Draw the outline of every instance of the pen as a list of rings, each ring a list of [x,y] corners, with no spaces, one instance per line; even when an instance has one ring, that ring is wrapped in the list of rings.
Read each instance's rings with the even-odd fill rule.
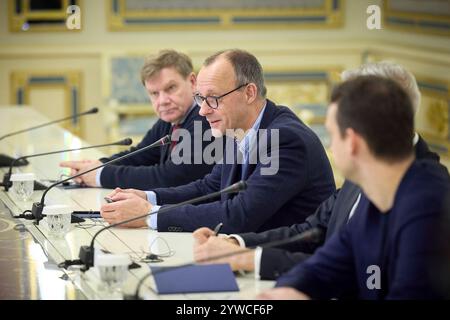
[[[214,232],[214,233],[216,237],[219,233],[223,225],[223,223],[220,223],[215,227]]]

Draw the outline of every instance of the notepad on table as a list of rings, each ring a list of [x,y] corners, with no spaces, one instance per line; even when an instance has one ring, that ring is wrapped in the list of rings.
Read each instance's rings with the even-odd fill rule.
[[[212,292],[239,291],[239,289],[234,275],[229,264],[212,264],[210,265],[193,265],[185,267],[150,267],[154,277],[157,288],[158,294],[189,293]]]

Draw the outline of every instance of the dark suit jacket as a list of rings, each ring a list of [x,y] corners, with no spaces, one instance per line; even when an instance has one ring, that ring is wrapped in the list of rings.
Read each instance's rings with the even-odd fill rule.
[[[430,260],[437,255],[436,243],[431,242],[442,208],[442,203],[450,186],[448,173],[445,167],[432,160],[415,160],[407,170],[399,183],[392,206],[388,211],[382,212],[362,194],[360,203],[352,218],[306,261],[295,266],[287,273],[278,279],[276,287],[286,286],[293,287],[307,294],[313,299],[329,299],[335,297],[348,296],[349,291],[355,293],[359,299],[374,299],[378,300],[391,299],[438,299],[440,295],[433,286],[431,276],[436,270],[430,269]],[[380,285],[376,290],[373,286],[377,281]]]
[[[147,190],[159,187],[169,187],[182,185],[203,177],[212,171],[213,165],[204,163],[194,164],[195,153],[194,142],[196,139],[202,142],[202,148],[197,150],[202,152],[203,150],[210,142],[202,140],[203,133],[210,128],[206,118],[199,115],[199,107],[196,106],[190,110],[182,124],[181,128],[188,130],[192,136],[191,141],[184,141],[181,136],[177,146],[181,149],[184,143],[191,143],[191,160],[190,164],[175,164],[172,160],[168,145],[157,148],[150,149],[145,152],[129,157],[118,162],[113,165],[106,166],[101,173],[100,180],[103,187],[110,188],[118,187],[125,188],[133,188]],[[119,157],[151,144],[171,132],[171,124],[163,121],[160,118],[147,133],[141,142],[135,147],[130,148],[130,150],[119,153],[107,158],[99,159],[103,162]],[[202,129],[194,134],[194,124]]]
[[[262,279],[276,279],[283,273],[289,270],[296,264],[305,260],[319,247],[348,221],[349,214],[357,198],[361,191],[359,187],[349,181],[345,181],[341,189],[337,191],[319,206],[314,214],[310,215],[304,223],[296,224],[289,227],[282,227],[257,234],[255,233],[248,233],[240,235],[244,240],[247,247],[252,247],[276,240],[286,239],[316,227],[320,228],[324,230],[324,237],[316,242],[299,241],[280,247],[263,249],[260,268],[260,275]],[[430,151],[425,141],[419,136],[419,142],[415,145],[416,157],[419,159],[428,159],[439,161],[439,156]]]
[[[247,189],[237,194],[222,194],[221,200],[197,205],[187,205],[158,215],[157,220],[158,231],[193,231],[200,227],[214,228],[218,223],[223,222],[223,232],[230,233],[256,231],[262,231],[304,220],[318,205],[336,190],[330,165],[321,142],[312,130],[302,123],[289,108],[277,106],[268,99],[259,129],[267,129],[269,141],[267,153],[269,157],[273,155],[273,161],[278,160],[278,173],[271,175],[261,174],[263,170],[272,166],[258,158],[257,164],[249,165],[244,178],[248,185]],[[204,178],[184,186],[154,190],[157,196],[158,204],[173,204],[218,191],[240,180],[239,166],[233,161],[228,161],[227,153],[229,148],[225,148],[223,159],[225,163],[216,165],[210,174]],[[271,138],[279,132],[278,157],[275,149],[271,149]],[[228,142],[235,143],[230,138]]]

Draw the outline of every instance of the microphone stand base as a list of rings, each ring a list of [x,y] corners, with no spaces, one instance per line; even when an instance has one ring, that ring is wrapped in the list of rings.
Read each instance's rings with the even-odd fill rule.
[[[91,267],[94,265],[94,249],[89,246],[81,246],[80,248],[79,255],[79,259],[85,267],[84,266],[84,271],[86,271]]]
[[[34,202],[32,208],[31,213],[34,218],[36,221],[36,225],[39,225],[39,221],[43,219],[43,213],[42,215],[44,205],[40,202]]]

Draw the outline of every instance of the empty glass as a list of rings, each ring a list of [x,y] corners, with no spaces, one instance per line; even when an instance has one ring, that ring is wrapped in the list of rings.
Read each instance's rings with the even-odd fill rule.
[[[23,200],[21,201],[26,201],[30,199],[33,193],[34,189],[34,185],[35,177],[34,173],[16,173],[12,174],[10,179],[12,183],[12,187],[11,189],[16,198]]]
[[[65,205],[45,205],[42,213],[46,216],[47,227],[48,225],[49,236],[60,238],[65,236],[66,233],[70,230],[71,220],[71,215],[73,211],[69,206]]]

